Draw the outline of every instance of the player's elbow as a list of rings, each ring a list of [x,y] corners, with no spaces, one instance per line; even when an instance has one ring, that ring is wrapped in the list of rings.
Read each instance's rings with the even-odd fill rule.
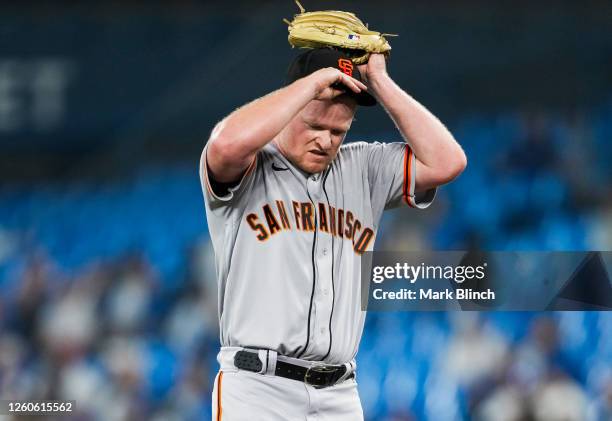
[[[213,170],[218,181],[223,182],[232,181],[248,167],[252,162],[257,152],[248,152],[240,140],[224,135],[221,131],[214,132],[208,140],[207,153],[206,158],[210,168]]]
[[[445,158],[435,172],[436,184],[439,185],[446,184],[454,180],[464,171],[467,166],[467,157],[462,149],[458,147],[458,150]]]
[[[237,139],[232,139],[232,135],[228,134],[224,124],[225,120],[219,122],[212,131],[208,141],[208,155],[214,157],[215,160],[222,162],[231,162],[236,159],[237,155],[238,143]]]
[[[232,165],[239,157],[236,152],[236,145],[232,144],[232,142],[222,137],[215,136],[211,136],[208,141],[208,156],[209,160],[213,160],[219,163],[223,166]]]
[[[452,164],[450,166],[450,172],[453,179],[457,178],[465,169],[467,166],[467,157],[464,151],[460,148],[459,148],[452,160]]]

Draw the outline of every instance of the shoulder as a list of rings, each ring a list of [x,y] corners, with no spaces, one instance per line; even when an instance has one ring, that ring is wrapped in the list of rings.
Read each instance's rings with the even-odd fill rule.
[[[342,159],[349,159],[353,157],[360,156],[368,151],[372,144],[368,142],[362,141],[351,141],[353,142],[346,143],[341,146],[338,153],[338,157]]]
[[[353,141],[346,143],[342,144],[340,148],[339,153],[353,153],[364,150],[371,146],[372,143],[364,141]]]
[[[374,142],[358,141],[352,141],[342,145],[339,150],[338,154],[338,158],[342,160],[361,159],[368,156],[374,149],[381,147],[383,143],[375,141]]]
[[[360,141],[355,141],[342,145],[339,151],[339,154],[349,155],[360,154],[370,154],[385,153],[404,152],[407,145],[405,142],[386,142],[374,141],[370,142]]]
[[[406,142],[383,142],[375,141],[371,142],[359,141],[354,141],[341,146],[336,160],[339,165],[349,165],[353,164],[362,165],[367,164],[372,167],[379,169],[394,162],[398,159],[403,159],[408,148]]]
[[[351,154],[358,153],[366,151],[366,152],[380,147],[386,144],[382,142],[376,141],[352,141],[342,145],[339,150],[339,153],[347,154]]]

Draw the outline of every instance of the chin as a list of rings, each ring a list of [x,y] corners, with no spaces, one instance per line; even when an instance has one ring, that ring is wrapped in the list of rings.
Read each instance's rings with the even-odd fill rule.
[[[328,164],[329,163],[308,162],[310,163],[305,163],[302,167],[303,170],[309,173],[318,173],[323,171],[327,168]]]

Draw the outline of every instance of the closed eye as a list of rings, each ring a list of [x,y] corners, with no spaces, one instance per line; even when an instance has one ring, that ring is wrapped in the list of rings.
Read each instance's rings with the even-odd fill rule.
[[[312,130],[318,131],[322,131],[327,130],[326,128],[320,125],[315,124],[307,123],[308,127]],[[333,129],[335,130],[330,130],[330,133],[335,136],[342,136],[346,134],[346,130],[337,129]]]
[[[308,124],[311,129],[314,130],[318,131],[325,130],[322,126],[316,125]]]

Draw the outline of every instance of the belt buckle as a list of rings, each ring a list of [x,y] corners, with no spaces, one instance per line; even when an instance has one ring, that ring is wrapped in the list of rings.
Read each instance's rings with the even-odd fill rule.
[[[321,375],[326,376],[337,371],[339,367],[324,364],[320,363],[316,363],[307,368],[304,378],[305,383],[312,386],[316,388],[323,388],[334,384],[328,381],[325,384],[315,384],[310,381],[312,377],[317,374]],[[327,377],[325,380],[328,380]]]

